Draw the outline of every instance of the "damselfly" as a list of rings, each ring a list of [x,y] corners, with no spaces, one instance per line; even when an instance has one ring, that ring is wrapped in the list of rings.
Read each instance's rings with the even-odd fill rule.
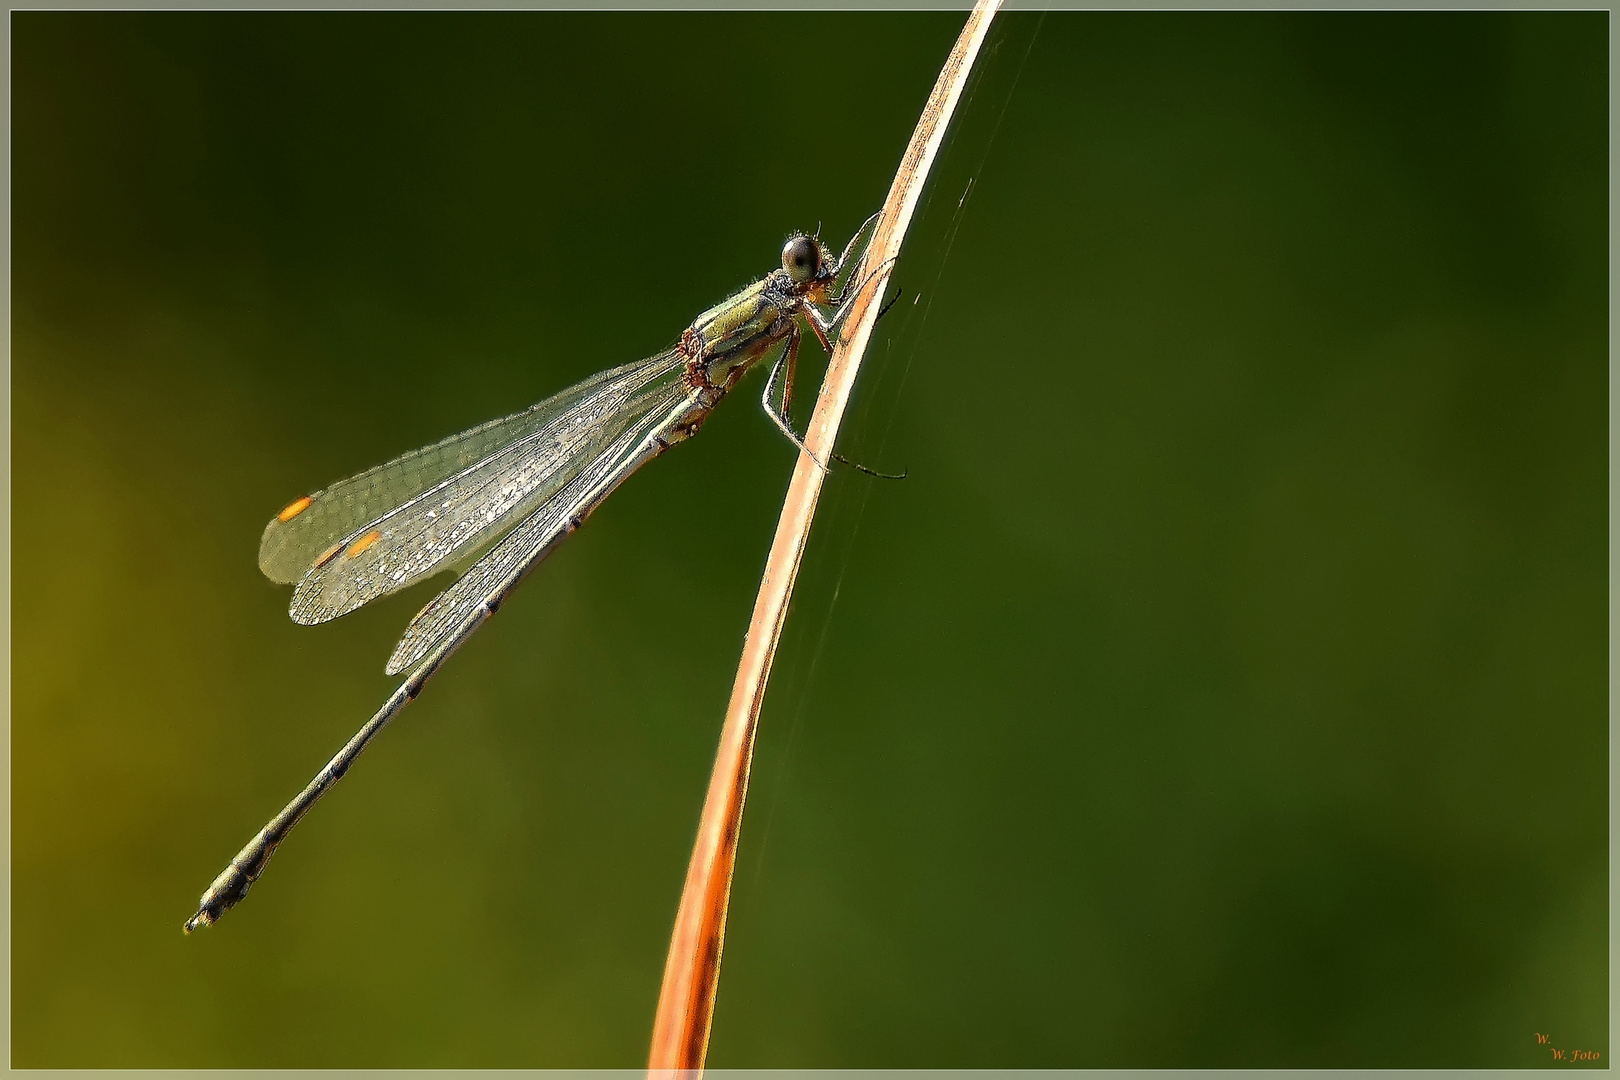
[[[258,566],[273,581],[296,584],[289,615],[303,625],[325,622],[484,552],[457,580],[415,615],[385,666],[388,673],[411,672],[398,689],[295,799],[243,848],[207,890],[185,931],[211,924],[245,895],[277,847],[309,808],[340,779],[374,736],[417,695],[446,658],[498,609],[512,589],[635,470],[696,432],[713,409],[753,366],[775,356],[761,398],[765,411],[795,445],[809,453],[790,425],[788,410],[803,324],[830,350],[829,338],[852,308],[848,302],[872,277],[861,272],[876,216],[862,226],[836,261],[816,237],[795,234],[783,247],[781,268],[697,317],[674,347],[639,362],[604,371],[515,415],[484,424],[292,501],[269,522],[262,536]]]

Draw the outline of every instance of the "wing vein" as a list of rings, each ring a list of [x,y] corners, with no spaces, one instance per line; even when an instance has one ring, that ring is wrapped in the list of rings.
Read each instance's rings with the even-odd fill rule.
[[[431,601],[414,617],[387,663],[387,672],[394,675],[416,663],[444,642],[456,640],[465,635],[468,625],[487,616],[503,597],[629,475],[659,452],[658,440],[680,423],[680,414],[690,406],[690,396],[683,386],[674,385],[653,396],[643,415],[643,422],[630,427],[591,461],[565,486],[500,541],[450,587]]]
[[[426,485],[422,469],[390,493],[395,505],[336,515],[347,530],[328,542],[329,529],[311,532],[296,543],[296,556],[307,560],[291,600],[290,615],[300,623],[324,622],[439,571],[452,556],[487,545],[567,484],[595,453],[641,416],[647,387],[665,382],[682,366],[677,354],[667,353],[589,379],[524,412],[435,445],[479,446],[479,458]],[[285,523],[273,518],[261,549],[261,566],[280,526],[295,526],[331,495],[365,482],[376,490],[370,471],[316,495],[312,506]],[[505,441],[497,446],[492,435],[469,441],[469,435],[495,432]],[[290,545],[282,542],[277,551],[282,563]]]

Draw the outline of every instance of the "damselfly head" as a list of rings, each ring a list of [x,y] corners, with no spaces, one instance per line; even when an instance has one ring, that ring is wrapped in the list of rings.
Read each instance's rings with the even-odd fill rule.
[[[826,253],[817,240],[801,234],[790,238],[782,250],[782,267],[796,286],[804,286],[828,276],[826,265]]]

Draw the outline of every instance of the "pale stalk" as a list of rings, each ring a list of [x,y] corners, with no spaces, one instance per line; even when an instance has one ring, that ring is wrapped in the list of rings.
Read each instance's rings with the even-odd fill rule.
[[[702,1070],[710,1031],[736,850],[760,708],[825,473],[807,454],[800,455],[788,490],[753,611],[725,720],[671,941],[654,1026],[648,1070]],[[822,461],[830,461],[839,427],[894,264],[939,147],[1000,0],[979,0],[936,81],[892,184],[865,263],[876,270],[876,279],[849,302],[855,306],[833,351],[805,440],[809,452]]]

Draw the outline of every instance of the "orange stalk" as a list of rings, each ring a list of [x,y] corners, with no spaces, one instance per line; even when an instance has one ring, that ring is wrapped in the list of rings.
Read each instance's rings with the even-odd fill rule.
[[[788,490],[753,611],[725,720],[671,941],[653,1031],[648,1070],[702,1070],[708,1045],[738,838],[758,720],[771,667],[825,474],[808,456],[801,453]],[[890,189],[865,264],[876,269],[876,279],[849,302],[855,306],[834,349],[804,442],[818,459],[828,461],[889,278],[935,156],[1000,0],[978,0],[928,99]]]

